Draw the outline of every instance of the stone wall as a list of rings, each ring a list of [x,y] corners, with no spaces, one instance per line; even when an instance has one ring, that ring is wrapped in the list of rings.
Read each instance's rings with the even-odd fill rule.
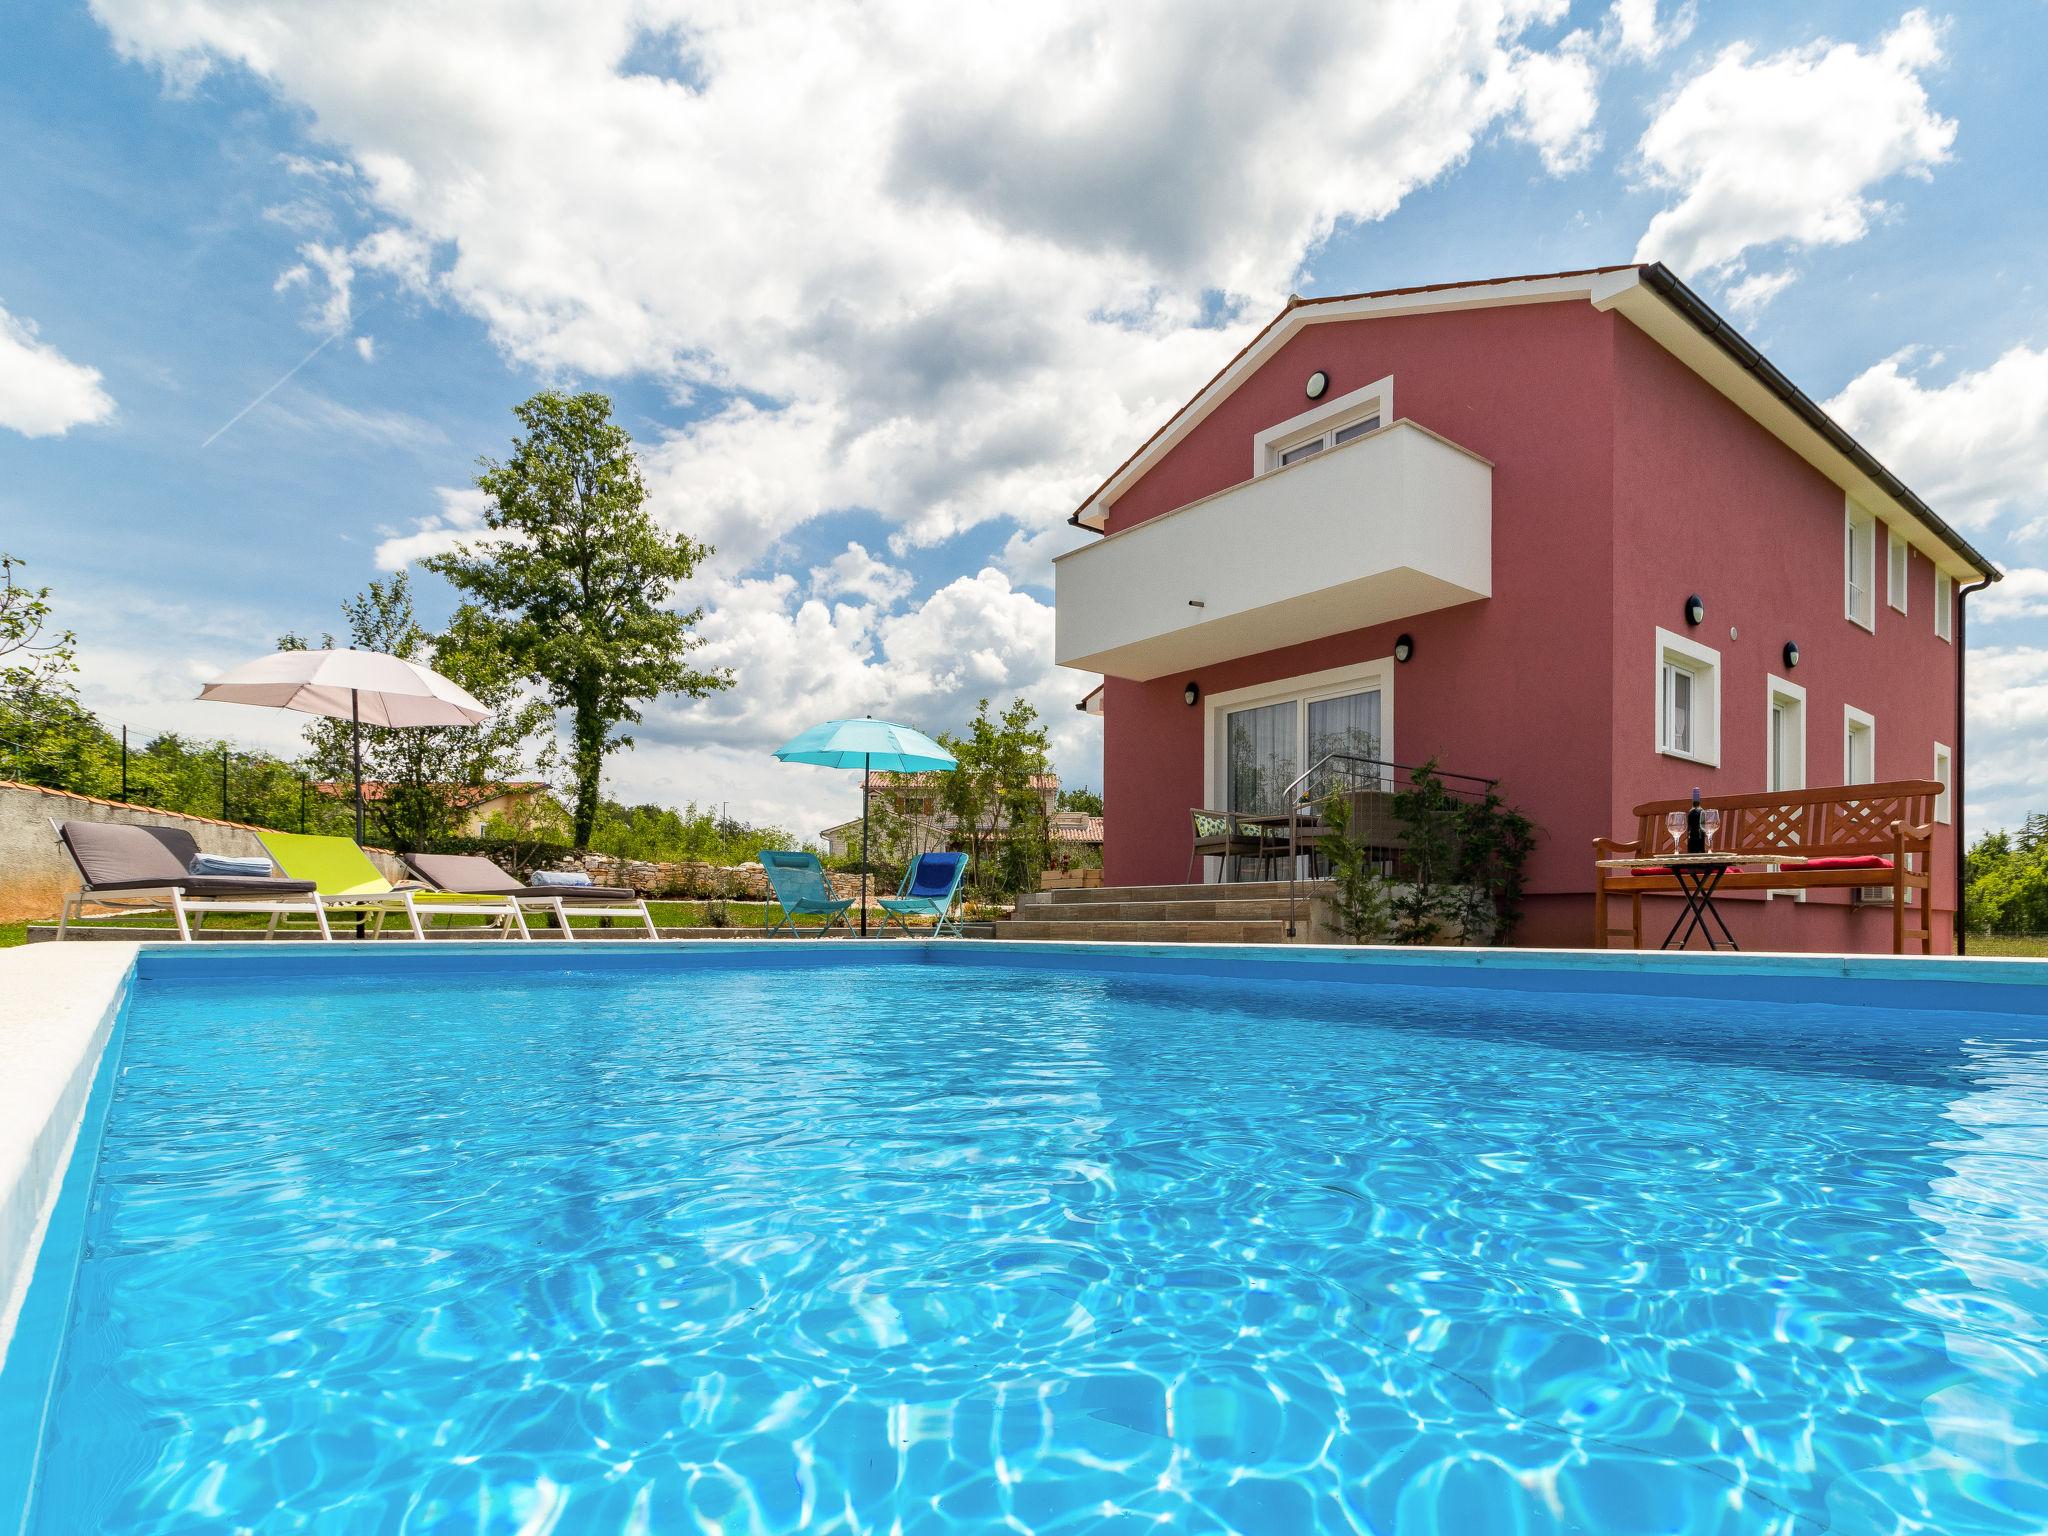
[[[0,780],[0,923],[55,919],[66,897],[80,886],[78,872],[56,837],[50,821],[78,820],[179,827],[191,832],[203,851],[232,856],[262,856],[254,826],[152,809]],[[365,850],[390,880],[405,878],[400,860],[383,850]]]
[[[629,886],[644,896],[678,896],[698,899],[718,892],[734,900],[766,901],[773,898],[764,870],[757,864],[717,866],[699,862],[659,862],[623,859],[599,854],[575,854],[552,866],[557,870],[588,873],[595,884]],[[858,899],[862,887],[859,875],[827,871],[827,879],[838,899]],[[867,887],[870,905],[878,895],[894,895],[894,889],[879,890],[871,876]]]

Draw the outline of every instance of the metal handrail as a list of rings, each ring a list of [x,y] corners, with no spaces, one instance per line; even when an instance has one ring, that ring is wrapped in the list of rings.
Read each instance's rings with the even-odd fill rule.
[[[1300,812],[1302,800],[1298,793],[1314,776],[1336,763],[1363,766],[1375,770],[1373,777],[1383,784],[1391,784],[1395,773],[1407,773],[1412,778],[1419,765],[1403,765],[1384,760],[1345,753],[1333,753],[1327,755],[1290,783],[1282,793],[1288,805],[1288,911],[1286,934],[1291,939],[1297,935],[1297,920]],[[1492,790],[1499,781],[1494,778],[1456,773],[1430,768],[1431,775],[1439,780],[1457,780],[1480,788],[1463,790],[1464,794],[1478,796]]]

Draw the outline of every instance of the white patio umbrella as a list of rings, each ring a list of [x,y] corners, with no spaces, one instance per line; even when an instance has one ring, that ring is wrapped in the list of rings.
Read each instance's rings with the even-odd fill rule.
[[[285,650],[235,668],[202,688],[199,699],[272,707],[351,721],[355,788],[355,836],[359,845],[365,837],[365,822],[360,730],[363,724],[388,727],[473,726],[491,718],[491,712],[465,690],[428,668],[385,653],[353,650]]]

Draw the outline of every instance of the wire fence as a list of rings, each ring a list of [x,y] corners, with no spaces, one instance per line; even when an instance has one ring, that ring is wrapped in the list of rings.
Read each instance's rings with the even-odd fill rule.
[[[305,764],[224,738],[203,738],[86,715],[82,712],[68,718],[38,719],[32,732],[20,721],[0,721],[0,778],[120,803],[289,831],[316,832],[347,831],[352,824],[352,800],[323,790]]]

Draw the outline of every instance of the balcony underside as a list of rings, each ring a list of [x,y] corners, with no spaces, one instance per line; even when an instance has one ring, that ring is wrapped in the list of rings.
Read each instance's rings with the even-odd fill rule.
[[[1060,657],[1061,665],[1109,676],[1146,680],[1396,620],[1484,598],[1490,595],[1409,567],[1378,573],[1071,659]]]

